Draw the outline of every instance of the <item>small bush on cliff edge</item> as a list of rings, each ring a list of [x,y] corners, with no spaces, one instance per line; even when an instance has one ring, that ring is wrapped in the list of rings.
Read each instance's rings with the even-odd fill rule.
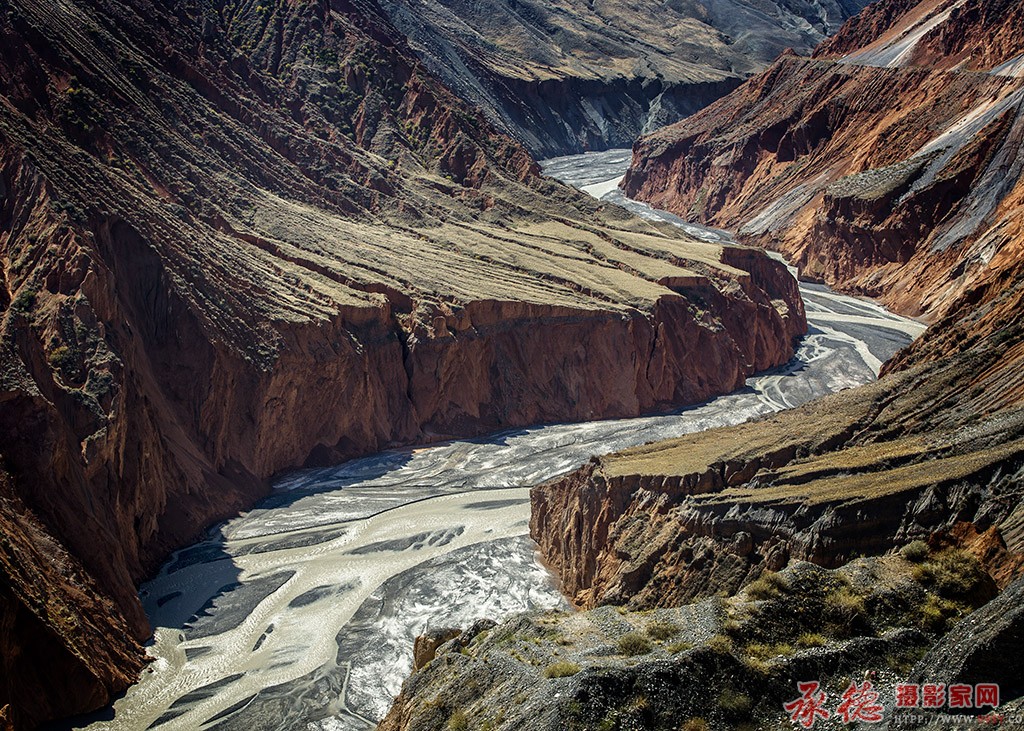
[[[915,540],[903,547],[899,554],[906,560],[913,563],[922,563],[928,556],[930,551],[927,543],[921,540]]]
[[[750,583],[746,588],[748,597],[754,600],[760,600],[776,598],[785,593],[790,592],[790,587],[785,578],[774,572],[770,571],[766,571],[756,580]]]
[[[618,640],[617,647],[620,654],[627,656],[636,656],[646,654],[652,651],[653,647],[650,641],[645,637],[638,633],[633,632],[625,635]]]
[[[547,666],[543,673],[546,678],[560,678],[572,676],[580,672],[580,666],[574,663],[567,661],[557,661]]]

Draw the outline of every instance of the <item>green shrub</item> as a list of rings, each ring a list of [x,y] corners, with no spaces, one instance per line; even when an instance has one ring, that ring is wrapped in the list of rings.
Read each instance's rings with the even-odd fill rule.
[[[785,578],[774,572],[766,571],[756,580],[750,583],[746,588],[747,596],[752,599],[759,600],[775,598],[784,593],[789,593],[790,587]]]
[[[693,648],[692,643],[685,641],[676,641],[666,646],[667,651],[674,654],[687,651]]]
[[[927,543],[921,540],[916,540],[901,548],[900,555],[905,559],[913,563],[920,563],[927,559],[930,551]]]
[[[574,663],[562,660],[564,661],[557,661],[547,666],[543,673],[546,678],[560,678],[572,676],[580,672],[580,666]]]
[[[32,288],[26,288],[21,290],[12,302],[10,309],[15,312],[24,313],[30,312],[35,307],[37,291]]]
[[[825,601],[826,610],[831,615],[844,622],[850,622],[865,614],[864,598],[849,587],[844,585],[827,595]]]
[[[448,731],[468,731],[469,723],[467,715],[463,711],[459,710],[453,713],[449,718],[447,726]]]
[[[630,656],[636,656],[646,654],[652,651],[653,647],[650,641],[644,636],[638,633],[633,632],[625,635],[620,638],[617,643],[618,650],[621,655]]]
[[[991,582],[978,561],[974,556],[962,550],[949,548],[914,567],[913,577],[920,582],[933,586],[939,594],[949,598],[964,598],[980,595]]]
[[[669,621],[657,621],[650,624],[646,628],[646,632],[649,637],[657,641],[665,641],[676,635],[680,632],[679,626]]]
[[[71,348],[65,345],[60,345],[52,350],[47,357],[47,361],[53,368],[60,369],[68,368],[74,364],[74,354]]]
[[[968,609],[956,603],[929,593],[925,603],[920,607],[919,624],[924,630],[940,633],[944,632],[948,628],[951,621],[959,618],[967,613]]]
[[[745,652],[750,656],[762,660],[768,660],[780,656],[788,656],[793,654],[794,650],[790,644],[784,643],[779,643],[771,644],[754,642],[746,645]]]
[[[723,634],[717,634],[708,641],[707,645],[709,649],[718,654],[730,654],[732,651],[732,640],[727,636]]]

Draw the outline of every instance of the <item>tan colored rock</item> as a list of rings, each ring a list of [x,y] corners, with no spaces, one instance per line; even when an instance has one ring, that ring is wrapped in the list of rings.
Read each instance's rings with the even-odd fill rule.
[[[462,634],[462,629],[445,627],[430,630],[426,634],[415,637],[414,650],[413,670],[418,670],[422,668],[435,658],[437,649],[446,642]]]

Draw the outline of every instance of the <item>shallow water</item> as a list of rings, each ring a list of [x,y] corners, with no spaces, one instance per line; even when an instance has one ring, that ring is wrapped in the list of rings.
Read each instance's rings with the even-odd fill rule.
[[[115,704],[113,719],[90,724],[89,729],[367,729],[383,716],[411,667],[413,638],[431,626],[465,626],[481,616],[496,619],[530,609],[566,606],[553,580],[539,562],[528,535],[529,487],[585,463],[591,455],[742,421],[875,379],[880,364],[924,329],[875,305],[813,286],[801,286],[811,329],[791,363],[750,379],[743,390],[673,414],[622,420],[540,426],[418,449],[392,450],[333,468],[295,472],[276,483],[274,495],[246,513],[215,528],[206,540],[177,552],[140,593],[156,634],[150,652],[156,659],[136,686]],[[624,198],[613,185],[629,163],[629,150],[565,157],[546,163],[547,172],[651,218],[668,220],[707,240],[728,240],[728,233],[697,227]]]

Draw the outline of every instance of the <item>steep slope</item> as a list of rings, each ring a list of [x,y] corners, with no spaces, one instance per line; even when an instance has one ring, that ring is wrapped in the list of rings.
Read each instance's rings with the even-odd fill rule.
[[[1021,190],[1022,103],[1024,84],[1019,61],[1024,53],[1024,18],[1019,4],[1000,0],[931,0],[919,3],[885,0],[873,5],[817,50],[812,60],[789,55],[709,109],[640,141],[624,185],[627,193],[686,216],[738,230],[746,239],[787,253],[806,277],[821,279],[837,287],[874,296],[905,313],[935,317],[1003,260],[1000,249],[1013,239],[1004,229],[1017,229]]]
[[[999,712],[1012,716],[1024,706],[1016,662],[986,659],[1013,657],[1024,568],[1024,269],[1019,142],[1021,79],[1014,76],[1021,37],[1019,4],[990,0],[914,3],[882,0],[819,51],[843,55],[833,59],[785,58],[725,100],[637,145],[625,190],[680,213],[735,227],[796,257],[805,271],[852,289],[872,292],[907,311],[926,311],[935,321],[921,338],[886,364],[880,381],[747,424],[656,443],[599,458],[568,476],[532,489],[531,532],[571,601],[588,610],[567,618],[536,616],[494,627],[484,636],[453,640],[408,680],[384,727],[390,729],[440,729],[454,717],[499,728],[732,728],[753,722],[759,729],[787,725],[781,704],[798,696],[795,682],[817,679],[832,701],[855,678],[869,679],[887,700],[897,682],[976,682],[980,672],[1004,689]],[[925,585],[915,606],[894,570],[904,559],[918,563],[909,576]],[[881,708],[887,728],[936,727],[929,716],[898,718]],[[963,617],[986,600],[976,619]]]
[[[615,729],[728,731],[735,728],[786,729],[793,725],[783,705],[798,695],[797,683],[818,680],[831,715],[852,679],[869,678],[882,703],[894,697],[894,686],[910,671],[923,683],[935,677],[972,681],[971,673],[935,669],[936,661],[911,669],[914,658],[945,634],[958,618],[992,597],[991,584],[972,559],[956,551],[928,552],[915,545],[910,560],[898,555],[856,560],[834,571],[800,562],[751,585],[737,596],[709,598],[689,605],[643,612],[607,607],[579,613],[553,612],[516,617],[497,626],[481,621],[434,650],[408,679],[380,731],[437,731],[454,728],[545,731]],[[951,638],[960,639],[959,651],[990,658],[992,642],[1015,647],[1015,621],[1002,619],[1024,585],[1020,580],[1009,595],[990,602],[973,618],[955,626],[936,646],[949,652]],[[1005,682],[1011,698],[1017,688],[1013,659],[990,663],[981,677]],[[915,727],[914,719],[906,718],[888,728]],[[817,727],[842,728],[836,717],[827,725],[819,717]],[[960,627],[969,621],[976,631],[966,637]],[[922,709],[905,709],[908,716]]]
[[[136,675],[148,627],[133,587],[167,552],[266,492],[268,477],[287,467],[330,462],[400,444],[536,422],[638,414],[737,388],[750,372],[786,361],[805,325],[796,285],[782,267],[754,249],[704,245],[597,207],[582,196],[540,177],[528,153],[435,82],[372,3],[325,0],[302,2],[15,1],[0,20],[0,447],[3,469],[1,615],[4,649],[0,697],[19,727],[104,704]]]
[[[689,115],[736,87],[742,79],[764,67],[788,46],[806,52],[865,4],[862,0],[827,0],[823,2],[752,2],[748,0],[673,0],[669,2],[497,0],[473,1],[382,0],[381,8],[405,35],[428,68],[465,99],[484,109],[498,126],[522,141],[535,156],[542,157],[631,145],[638,135]]]
[[[603,458],[562,482],[535,490],[533,529],[551,563],[560,568],[568,593],[584,606],[609,601],[661,605],[720,590],[734,591],[766,568],[778,568],[794,557],[834,567],[860,552],[879,553],[916,537],[970,544],[1004,585],[1020,571],[1024,561],[1020,523],[1024,381],[1020,377],[1024,267],[1017,129],[1021,79],[962,70],[965,23],[975,29],[975,57],[1002,63],[1015,49],[1005,26],[1017,27],[1021,14],[993,3],[876,4],[821,49],[851,50],[854,36],[865,46],[835,61],[785,59],[722,104],[638,145],[628,185],[655,191],[654,174],[688,170],[710,195],[700,201],[723,223],[772,198],[768,211],[743,228],[797,256],[805,268],[822,263],[827,280],[869,291],[907,310],[925,309],[937,320],[919,341],[892,360],[878,383],[749,425]],[[900,59],[924,57],[933,68],[879,68],[862,64],[887,58],[898,45]],[[650,199],[681,207],[681,189],[670,184]],[[828,184],[829,166],[870,168]],[[686,132],[734,110],[740,117],[719,117],[714,132]],[[898,155],[921,145],[927,152],[903,160]],[[984,95],[984,113],[969,113]],[[737,188],[735,197],[722,186],[727,179]]]

